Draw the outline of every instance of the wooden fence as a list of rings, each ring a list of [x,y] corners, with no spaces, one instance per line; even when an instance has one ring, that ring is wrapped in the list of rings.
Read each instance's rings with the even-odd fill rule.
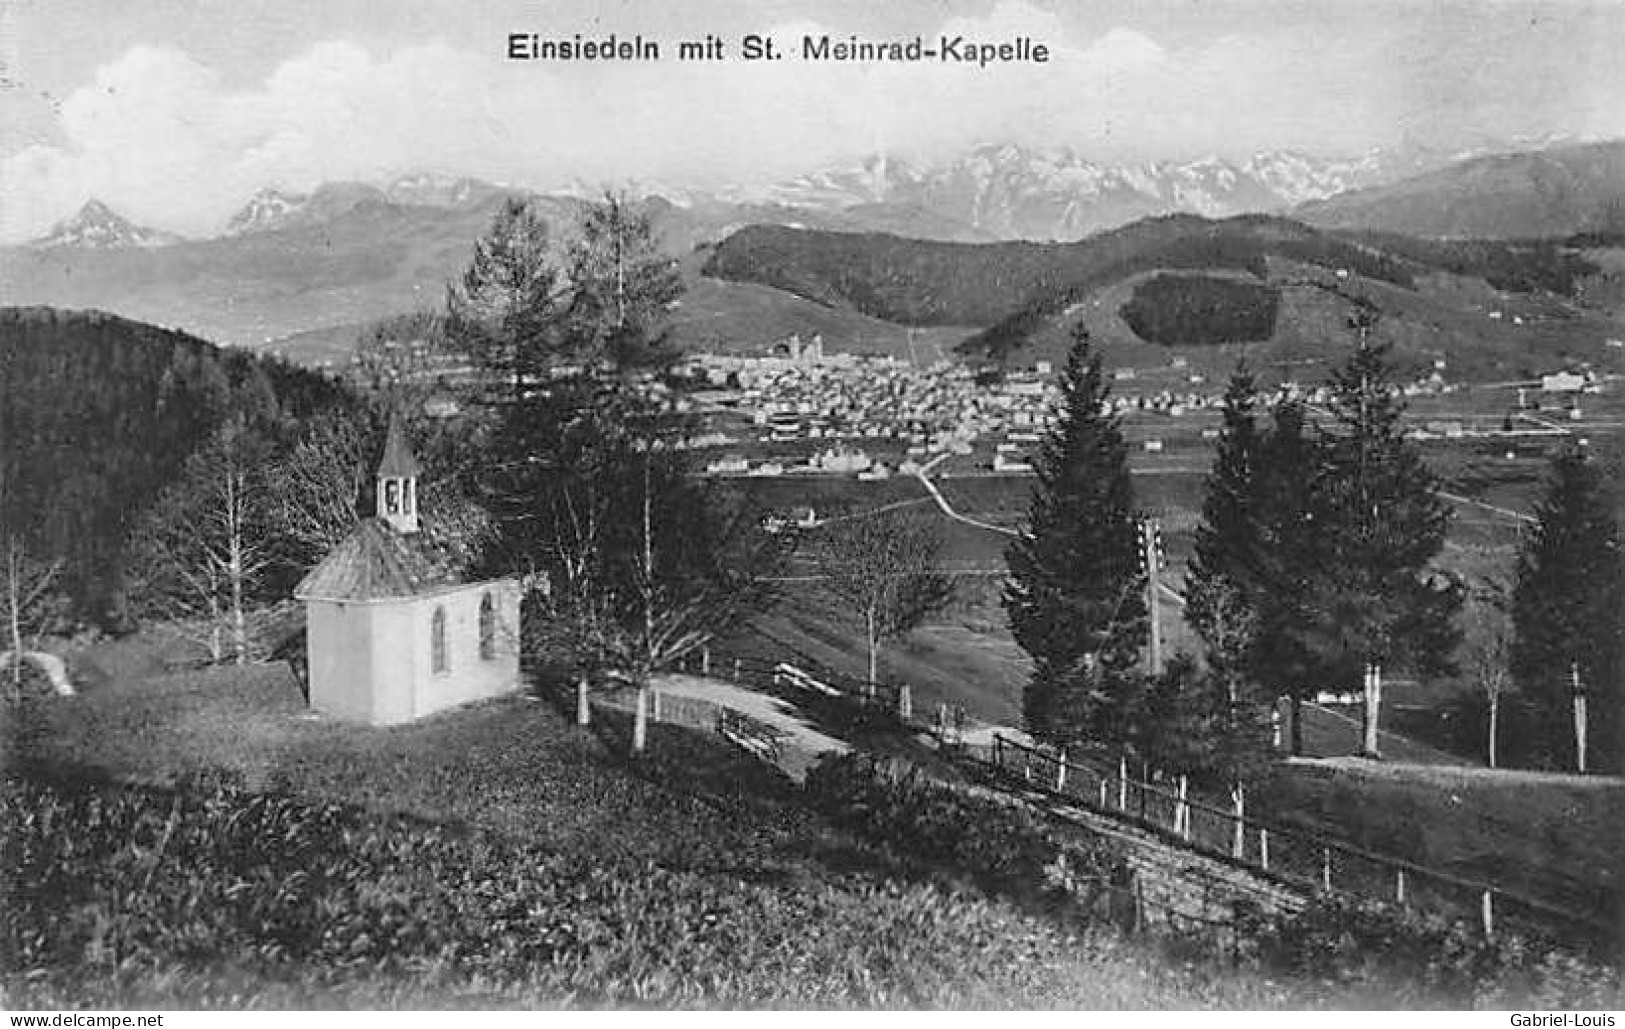
[[[1258,873],[1310,892],[1337,892],[1476,921],[1486,937],[1509,925],[1527,934],[1585,946],[1607,943],[1614,928],[1604,921],[1523,896],[1494,885],[1361,848],[1339,839],[1262,820],[1247,814],[1243,805],[1226,809],[1193,797],[1185,780],[1161,785],[1134,778],[1125,762],[1110,770],[996,736],[984,766],[1006,785],[1039,792],[1060,801],[1135,823],[1192,849],[1236,862]]]
[[[656,687],[648,690],[648,721],[716,732],[748,753],[769,763],[778,764],[783,756],[785,733],[773,725],[744,713],[723,706],[707,699],[669,693]],[[627,689],[608,694],[600,694],[594,703],[602,703],[620,711],[632,711],[636,702],[634,690]]]
[[[1614,946],[1615,926],[1594,916],[1568,910],[1491,884],[1365,849],[1340,839],[1259,819],[1247,813],[1243,803],[1223,808],[1191,794],[1188,783],[1169,780],[1160,784],[1134,779],[1125,763],[1112,770],[995,735],[987,746],[968,746],[964,740],[972,724],[962,709],[938,704],[931,712],[917,711],[908,685],[863,682],[819,666],[804,655],[794,654],[796,663],[729,656],[713,664],[708,652],[703,664],[735,679],[780,692],[885,711],[909,729],[931,733],[945,749],[978,767],[993,770],[1006,786],[1032,790],[1152,829],[1170,841],[1236,863],[1290,886],[1310,891],[1333,892],[1387,902],[1456,919],[1471,918],[1487,937],[1510,926],[1527,935],[1581,947]]]
[[[958,745],[973,723],[962,707],[940,704],[926,710],[916,703],[911,685],[885,682],[866,682],[821,665],[816,660],[775,642],[775,648],[785,650],[792,660],[773,660],[733,655],[714,655],[707,649],[683,661],[676,670],[709,675],[770,690],[788,698],[849,704],[851,709],[883,713],[913,730],[928,732],[947,745]]]

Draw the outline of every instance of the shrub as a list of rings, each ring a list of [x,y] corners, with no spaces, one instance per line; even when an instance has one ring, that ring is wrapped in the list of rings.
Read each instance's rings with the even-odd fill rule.
[[[1386,983],[1479,1006],[1523,1007],[1538,1000],[1541,1006],[1616,1007],[1625,997],[1618,971],[1508,931],[1486,940],[1472,924],[1385,903],[1331,894],[1318,897],[1298,913],[1256,923],[1250,948],[1262,964],[1275,971],[1342,983]]]
[[[902,763],[882,761],[855,753],[826,758],[808,774],[804,789],[812,804],[835,823],[922,862],[968,875],[983,890],[1049,906],[1061,898],[1056,893],[1071,893],[1084,905],[1107,901],[1108,886],[1120,861],[1104,843],[1092,846],[1062,839],[1030,810],[922,776]]]

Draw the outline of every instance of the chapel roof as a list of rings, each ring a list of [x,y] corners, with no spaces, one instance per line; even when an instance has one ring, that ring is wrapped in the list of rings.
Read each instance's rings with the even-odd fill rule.
[[[422,533],[401,534],[380,518],[367,518],[339,544],[300,582],[293,595],[300,600],[356,601],[412,598],[463,584],[452,556]]]

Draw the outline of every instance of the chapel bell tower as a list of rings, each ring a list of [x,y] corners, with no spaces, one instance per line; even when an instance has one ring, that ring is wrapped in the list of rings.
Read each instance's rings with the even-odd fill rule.
[[[408,445],[398,418],[391,416],[383,456],[377,471],[376,498],[376,515],[400,534],[415,534],[419,529],[418,512],[417,479],[421,472],[421,467]]]

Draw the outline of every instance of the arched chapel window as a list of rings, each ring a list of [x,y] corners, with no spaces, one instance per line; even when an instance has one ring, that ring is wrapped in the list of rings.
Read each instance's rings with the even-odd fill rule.
[[[443,607],[437,607],[432,615],[431,624],[431,660],[433,673],[444,673],[449,671],[449,656],[446,635],[446,615]]]
[[[482,596],[479,612],[479,653],[482,660],[493,660],[496,655],[495,639],[496,621],[494,603],[491,593],[486,593]]]

